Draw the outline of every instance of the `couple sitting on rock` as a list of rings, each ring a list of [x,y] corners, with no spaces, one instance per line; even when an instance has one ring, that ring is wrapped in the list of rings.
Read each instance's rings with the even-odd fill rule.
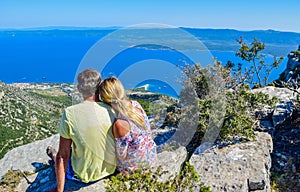
[[[64,191],[65,178],[79,181],[87,183],[101,179],[112,174],[116,171],[127,173],[146,166],[151,166],[151,164],[156,158],[156,146],[152,138],[150,126],[146,113],[138,102],[126,99],[125,91],[120,81],[114,77],[110,77],[102,81],[98,71],[91,69],[87,69],[80,73],[77,78],[78,82],[78,90],[83,96],[84,100],[82,103],[71,106],[65,109],[58,130],[60,135],[59,148],[57,154],[52,147],[47,147],[47,154],[53,159],[56,173],[57,188],[52,189],[51,191]],[[102,102],[94,102],[100,100]]]

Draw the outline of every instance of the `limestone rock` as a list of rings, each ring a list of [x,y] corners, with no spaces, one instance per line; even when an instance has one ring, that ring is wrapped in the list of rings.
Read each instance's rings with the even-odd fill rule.
[[[293,91],[290,90],[286,88],[282,88],[271,86],[266,86],[266,87],[255,89],[253,89],[249,92],[256,93],[261,93],[259,92],[269,95],[270,98],[276,97],[277,98],[281,101],[290,101],[296,99],[296,95],[294,95]]]
[[[163,177],[160,178],[162,182],[163,181],[167,180],[169,176],[173,175],[177,175],[179,173],[181,165],[182,165],[186,158],[187,154],[185,147],[180,147],[174,151],[164,151],[158,154],[158,160],[155,164],[154,167],[158,167],[161,166],[164,171],[168,171],[168,173],[161,176]]]
[[[271,160],[270,153],[272,150],[272,137],[267,133],[257,132],[257,139],[258,140],[244,143],[240,143],[221,148],[214,148],[207,150],[201,154],[192,156],[190,160],[191,165],[195,166],[195,171],[201,175],[201,182],[211,187],[212,191],[243,192],[247,192],[251,189],[252,190],[262,191],[266,192],[270,191],[270,180],[269,178],[270,174]]]
[[[295,108],[293,101],[296,100],[296,96],[293,91],[290,90],[286,88],[280,88],[271,86],[267,86],[267,87],[256,89],[251,90],[252,93],[257,93],[261,92],[268,95],[271,98],[275,97],[279,99],[279,103],[276,104],[275,109],[272,110],[270,107],[266,106],[257,111],[256,111],[258,119],[262,121],[259,122],[259,126],[257,130],[262,131],[272,132],[276,126],[282,123],[286,120],[290,118]]]
[[[28,178],[31,183],[28,183],[24,178],[21,182],[16,190],[17,191],[35,192],[44,191],[50,190],[56,186],[56,181],[55,172],[53,167],[50,167],[50,168],[40,171],[37,173],[29,177]],[[76,181],[66,180],[65,189],[67,191],[80,191],[84,192],[95,191],[105,191],[105,185],[106,179],[87,184],[81,183]]]
[[[286,120],[291,118],[292,112],[294,111],[295,107],[295,105],[290,101],[284,101],[276,105],[276,107],[272,117],[273,123],[274,126],[278,125],[282,123]]]
[[[10,169],[24,171],[28,171],[32,173],[36,171],[36,173],[21,180],[21,182],[15,191],[22,191],[33,192],[46,191],[56,186],[55,173],[54,168],[49,166],[48,162],[49,158],[45,152],[47,146],[50,145],[57,148],[58,146],[59,135],[55,135],[47,139],[39,141],[16,148],[7,153],[4,158],[0,160],[0,178]],[[154,168],[162,165],[162,169],[170,173],[162,175],[161,180],[165,180],[172,174],[176,174],[180,171],[180,166],[184,161],[186,157],[187,153],[184,147],[181,147],[174,151],[164,151],[158,154],[158,161],[155,163]],[[67,180],[66,181],[65,189],[71,191],[105,191],[105,185],[106,179],[104,179],[93,183],[87,184],[80,183],[75,181]]]
[[[0,161],[0,177],[2,177],[7,171],[11,169],[16,170],[27,171],[32,173],[39,169],[48,163],[49,159],[49,158],[46,154],[46,150],[47,146],[51,145],[57,149],[59,140],[59,135],[55,135],[46,139],[38,141],[25,145],[15,148],[8,152]]]
[[[290,79],[295,77],[295,74],[298,74],[299,70],[296,70],[295,72],[296,67],[299,67],[300,65],[300,56],[293,51],[288,54],[288,60],[286,68],[282,74],[283,75],[283,79],[281,80],[285,81],[289,81]],[[299,44],[298,51],[300,51],[300,46]]]

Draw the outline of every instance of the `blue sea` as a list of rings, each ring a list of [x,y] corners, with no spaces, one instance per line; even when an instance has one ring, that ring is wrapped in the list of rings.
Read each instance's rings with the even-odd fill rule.
[[[76,35],[76,31],[69,35],[56,35],[52,33],[46,36],[44,30],[39,33],[35,32],[34,35],[30,32],[26,33],[0,32],[0,63],[1,69],[0,76],[0,80],[6,83],[29,82],[74,82],[76,74],[82,60],[86,54],[100,38],[109,33],[108,31],[98,35],[84,36]],[[186,63],[193,63],[185,55],[164,49],[152,49],[137,47],[125,50],[114,57],[108,62],[101,73],[104,78],[111,75],[119,76],[129,82],[125,82],[127,88],[131,88],[148,84],[149,90],[166,94],[171,95],[176,97],[180,88],[175,85],[180,79],[169,75],[179,74],[171,71],[177,69],[168,70],[170,66],[165,63],[170,63],[174,66],[182,66]],[[210,51],[212,57],[216,57],[220,62],[225,63],[229,60],[233,61],[234,63],[241,62],[240,58],[235,57],[235,52],[231,51]],[[273,71],[270,77],[270,81],[277,79],[286,66],[287,58],[278,69]],[[272,55],[266,58],[271,61]],[[151,66],[148,70],[149,62],[151,62]],[[165,65],[165,68],[159,67]],[[153,64],[155,60],[156,64]]]

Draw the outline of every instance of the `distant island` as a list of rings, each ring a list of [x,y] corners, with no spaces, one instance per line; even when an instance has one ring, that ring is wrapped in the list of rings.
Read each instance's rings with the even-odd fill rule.
[[[243,31],[232,29],[221,29],[199,28],[195,28],[179,27],[178,29],[184,30],[190,33],[203,42],[209,50],[230,51],[235,51],[238,46],[235,40],[242,36],[246,41],[251,42],[255,37],[267,45],[266,52],[270,54],[279,55],[286,55],[295,47],[299,44],[300,40],[300,33],[271,30],[259,30]],[[5,29],[0,29],[0,37],[19,36],[27,37],[30,36],[61,37],[80,37],[84,38],[89,37],[98,37],[99,39],[112,32],[124,28],[119,26],[103,27],[83,27],[61,26],[47,26],[49,27],[27,28],[15,29],[11,28]],[[161,38],[163,39],[166,37],[162,34]],[[171,28],[166,28],[167,31]]]

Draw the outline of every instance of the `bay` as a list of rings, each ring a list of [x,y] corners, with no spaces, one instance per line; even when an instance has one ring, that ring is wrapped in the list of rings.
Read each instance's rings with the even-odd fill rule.
[[[0,75],[0,80],[6,83],[28,82],[31,83],[35,82],[39,83],[44,82],[74,82],[75,75],[78,67],[83,57],[96,42],[111,31],[90,32],[81,33],[77,31],[55,31],[45,32],[46,31],[24,32],[0,32],[0,64],[1,68]],[[175,54],[168,50],[138,49],[126,50],[122,55],[112,59],[110,67],[105,69],[108,72],[113,72],[104,74],[104,77],[111,75],[116,75],[120,74],[120,69],[116,63],[122,63],[125,67],[123,65],[123,70],[137,62],[150,59],[162,60],[177,65],[182,65],[182,60],[185,60],[182,55]],[[239,58],[235,56],[235,52],[230,50],[226,51],[213,50],[210,54],[224,64],[229,60],[235,63],[242,62]],[[161,81],[153,81],[151,85],[151,81],[147,81],[143,84],[150,84],[154,91],[167,92],[174,96],[174,91]],[[278,69],[272,71],[269,81],[272,81],[278,78],[280,73],[286,68],[287,57]],[[272,62],[272,56],[267,54],[266,62]],[[137,73],[145,73],[142,70]],[[165,76],[162,72],[160,76]],[[165,87],[166,91],[162,91]]]

